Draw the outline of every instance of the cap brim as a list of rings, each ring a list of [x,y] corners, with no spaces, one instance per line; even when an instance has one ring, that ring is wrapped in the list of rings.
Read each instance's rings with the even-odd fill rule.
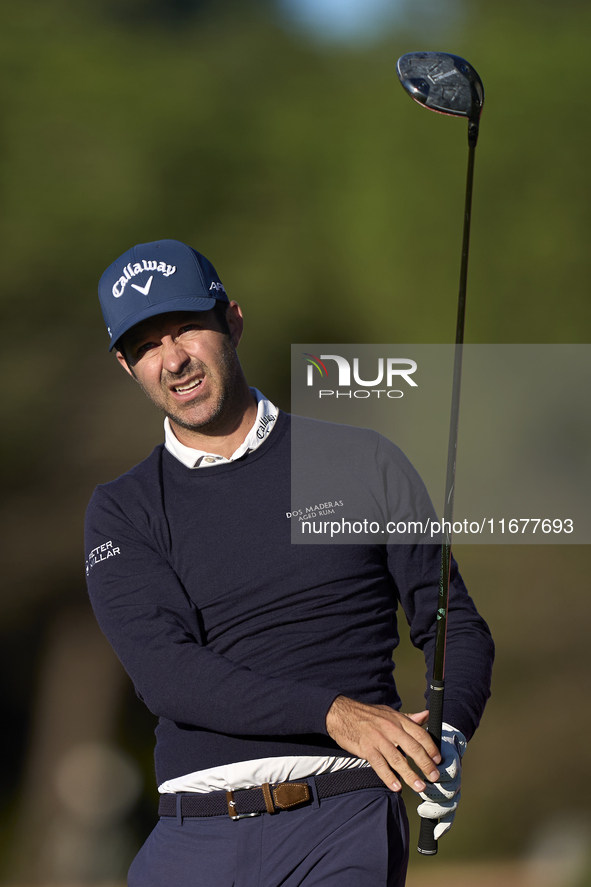
[[[214,298],[196,297],[186,297],[163,301],[153,305],[148,305],[142,310],[125,318],[113,332],[109,351],[116,347],[120,338],[134,326],[146,319],[163,314],[180,311],[198,312],[210,310],[214,307],[217,301],[228,301]]]

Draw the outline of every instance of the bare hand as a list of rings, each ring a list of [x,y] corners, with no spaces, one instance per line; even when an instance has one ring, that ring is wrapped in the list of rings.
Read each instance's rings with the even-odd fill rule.
[[[342,748],[367,761],[387,787],[395,791],[402,790],[398,776],[417,792],[425,791],[426,785],[405,759],[410,757],[428,780],[435,783],[441,775],[434,765],[441,761],[441,756],[434,742],[422,726],[428,719],[428,711],[405,715],[385,705],[367,705],[343,696],[338,696],[329,710],[326,719],[327,732]]]

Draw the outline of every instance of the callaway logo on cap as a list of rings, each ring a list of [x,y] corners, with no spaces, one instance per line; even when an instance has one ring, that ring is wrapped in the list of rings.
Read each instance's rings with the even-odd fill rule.
[[[110,351],[124,333],[139,322],[156,315],[177,311],[205,311],[214,307],[216,300],[225,302],[229,301],[224,288],[213,266],[204,256],[184,243],[174,240],[164,240],[135,246],[110,265],[101,277],[99,284],[99,297],[103,315],[111,340]]]

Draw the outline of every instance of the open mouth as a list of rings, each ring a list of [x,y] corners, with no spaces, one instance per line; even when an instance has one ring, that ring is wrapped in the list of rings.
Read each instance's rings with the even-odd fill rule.
[[[174,386],[172,390],[178,394],[186,394],[191,392],[197,389],[202,383],[203,379],[196,379],[181,385]]]

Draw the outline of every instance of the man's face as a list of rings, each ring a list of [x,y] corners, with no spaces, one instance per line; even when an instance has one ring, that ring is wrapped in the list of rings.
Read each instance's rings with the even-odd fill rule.
[[[213,311],[201,312],[177,312],[160,315],[137,324],[123,337],[122,350],[117,353],[118,361],[138,382],[149,399],[175,423],[183,428],[213,432],[222,430],[234,417],[244,396],[244,379],[235,349],[242,333],[242,316],[238,304],[231,302],[227,314],[230,336],[222,332]]]

